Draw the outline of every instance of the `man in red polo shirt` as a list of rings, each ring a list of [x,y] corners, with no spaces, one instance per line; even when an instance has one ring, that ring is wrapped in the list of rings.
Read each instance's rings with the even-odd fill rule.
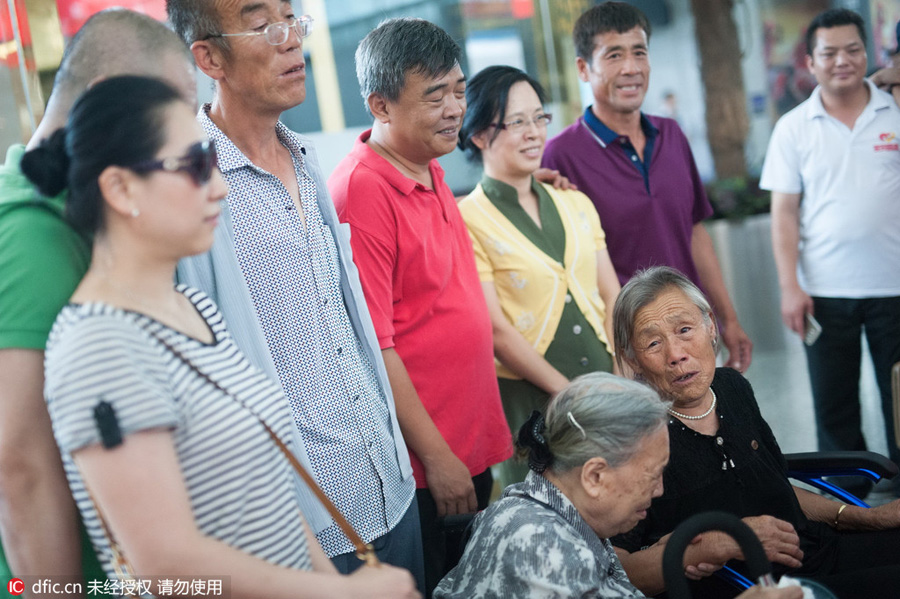
[[[511,436],[502,411],[494,367],[491,324],[475,266],[471,241],[437,158],[454,150],[465,107],[465,78],[459,65],[460,48],[441,28],[421,19],[395,19],[384,22],[361,42],[356,54],[357,74],[365,101],[374,119],[373,128],[361,135],[351,153],[339,164],[328,183],[341,221],[350,224],[352,249],[395,396],[399,423],[409,448],[416,481],[425,555],[427,595],[448,570],[448,550],[438,522],[442,516],[472,512],[486,507],[493,484],[489,467],[508,458],[512,452]]]

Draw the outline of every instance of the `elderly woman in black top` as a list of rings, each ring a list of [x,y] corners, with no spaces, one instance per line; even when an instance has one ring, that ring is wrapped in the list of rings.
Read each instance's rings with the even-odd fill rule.
[[[580,376],[553,399],[547,411],[546,426],[537,411],[521,429],[518,444],[528,452],[530,471],[524,482],[508,486],[501,499],[476,518],[472,537],[458,566],[443,579],[434,593],[435,599],[538,599],[555,597],[603,598],[634,598],[643,596],[627,577],[607,537],[628,530],[644,517],[652,498],[662,494],[662,476],[668,457],[667,409],[656,393],[644,386],[603,372]],[[752,589],[740,599],[787,599],[801,596],[799,587],[783,589]]]
[[[670,401],[668,426],[672,459],[664,475],[665,495],[654,499],[647,516],[634,530],[613,540],[629,578],[648,595],[662,592],[660,540],[688,516],[707,510],[725,510],[743,518],[759,536],[778,573],[789,572],[822,581],[842,598],[896,598],[900,579],[900,503],[896,502],[868,510],[842,504],[791,486],[786,476],[786,463],[772,432],[761,415],[749,382],[733,369],[715,367],[717,331],[710,306],[700,290],[682,274],[670,268],[658,267],[637,273],[622,290],[614,308],[614,334],[618,357],[629,365],[635,374]],[[717,532],[703,535],[691,549],[703,564],[688,569],[694,573],[706,572],[736,556],[734,545]],[[706,597],[733,597],[737,592],[714,577],[697,582],[697,594]]]

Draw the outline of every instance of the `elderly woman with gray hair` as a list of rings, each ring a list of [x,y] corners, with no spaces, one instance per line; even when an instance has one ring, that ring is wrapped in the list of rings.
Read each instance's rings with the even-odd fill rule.
[[[773,434],[761,414],[749,382],[735,370],[715,367],[717,330],[710,305],[701,291],[680,272],[663,266],[638,272],[623,288],[614,307],[614,336],[618,359],[628,364],[639,380],[645,381],[668,402],[668,424],[671,458],[663,478],[666,493],[653,499],[646,518],[629,532],[612,539],[629,578],[647,595],[663,592],[661,557],[665,538],[680,522],[701,511],[724,510],[744,519],[761,540],[777,574],[788,572],[823,582],[842,599],[896,597],[900,575],[900,503],[895,502],[869,510],[842,504],[792,486],[786,475],[786,463]],[[705,533],[688,550],[688,572],[700,576],[739,555],[735,544],[719,533]],[[694,581],[696,597],[733,597],[738,593],[716,577]]]
[[[549,597],[610,598],[643,597],[640,591],[629,581],[607,537],[629,530],[644,518],[652,498],[662,495],[662,476],[669,457],[666,406],[648,387],[603,372],[578,377],[550,402],[545,421],[537,411],[519,432],[519,449],[526,453],[531,470],[524,482],[508,486],[501,499],[475,518],[471,539],[459,564],[440,582],[433,596],[437,599],[532,599]],[[800,599],[799,589],[754,589],[741,599]]]

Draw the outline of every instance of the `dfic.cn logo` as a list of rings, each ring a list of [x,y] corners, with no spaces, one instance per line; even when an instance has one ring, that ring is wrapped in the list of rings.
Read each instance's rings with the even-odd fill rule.
[[[8,583],[7,587],[10,594],[15,595],[20,595],[24,592],[25,588],[25,584],[22,580],[17,578],[12,578]]]

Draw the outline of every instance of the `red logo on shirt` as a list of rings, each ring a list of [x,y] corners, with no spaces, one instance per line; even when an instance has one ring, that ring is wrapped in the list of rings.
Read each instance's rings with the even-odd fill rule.
[[[884,143],[874,145],[874,152],[889,151],[900,151],[900,144],[896,143],[891,143],[897,138],[894,132],[885,132],[878,135],[879,140]]]

